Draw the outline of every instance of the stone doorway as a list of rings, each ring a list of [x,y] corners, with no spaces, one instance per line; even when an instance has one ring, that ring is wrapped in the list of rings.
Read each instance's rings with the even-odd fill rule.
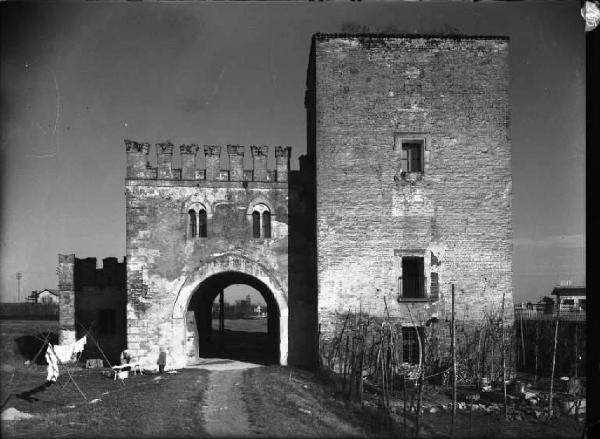
[[[248,274],[234,271],[227,271],[210,276],[200,283],[189,300],[186,315],[186,339],[188,362],[192,362],[205,358],[224,358],[264,364],[276,364],[280,362],[280,310],[273,293],[262,281]],[[249,316],[237,311],[234,315],[221,313],[219,309],[228,310],[227,304],[221,306],[222,292],[234,285],[242,285],[250,287],[261,295],[267,308],[266,317],[257,317],[266,319],[266,331],[240,330],[244,327],[252,327],[252,321],[244,322],[239,319]],[[256,326],[260,326],[260,322],[256,322]]]

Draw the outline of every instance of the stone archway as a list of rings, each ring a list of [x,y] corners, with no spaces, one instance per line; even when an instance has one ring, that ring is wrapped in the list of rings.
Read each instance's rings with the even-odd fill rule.
[[[189,275],[177,294],[172,313],[174,324],[179,325],[184,333],[185,352],[189,353],[197,349],[197,338],[192,341],[187,333],[191,328],[185,318],[191,301],[198,288],[206,281],[213,276],[229,272],[240,273],[251,277],[263,284],[270,293],[274,303],[277,307],[279,339],[279,364],[287,366],[288,348],[288,308],[287,291],[282,287],[281,283],[269,269],[262,264],[240,255],[232,254],[225,254],[216,257],[201,265]],[[196,343],[196,345],[190,345],[190,343]]]

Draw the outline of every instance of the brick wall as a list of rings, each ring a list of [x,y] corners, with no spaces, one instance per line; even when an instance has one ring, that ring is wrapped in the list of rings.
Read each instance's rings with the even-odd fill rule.
[[[422,321],[435,310],[442,318],[449,310],[450,284],[455,283],[457,318],[480,319],[485,312],[499,307],[504,292],[507,310],[512,310],[511,171],[508,123],[508,41],[502,38],[363,37],[316,35],[314,46],[316,112],[317,230],[318,295],[319,322],[326,333],[347,309],[378,315],[384,314],[384,297],[391,315],[408,322],[407,307]],[[402,257],[419,256],[424,258],[426,301],[399,301],[399,280],[402,276]],[[423,141],[424,173],[402,172],[400,141],[415,139]]]

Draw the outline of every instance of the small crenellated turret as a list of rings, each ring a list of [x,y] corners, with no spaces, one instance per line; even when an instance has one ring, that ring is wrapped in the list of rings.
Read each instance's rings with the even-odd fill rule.
[[[204,145],[205,161],[205,180],[218,180],[220,173],[220,161],[221,145]]]
[[[262,146],[251,146],[251,152],[253,159],[253,181],[268,181],[267,161],[269,146]]]
[[[168,140],[164,142],[156,143],[157,157],[157,178],[162,179],[172,179],[174,175],[172,167],[173,149],[173,144]]]
[[[275,147],[276,169],[276,181],[281,182],[287,182],[290,167],[290,163],[291,147],[289,146],[284,147],[279,146]]]
[[[125,138],[124,142],[126,147],[127,161],[127,178],[151,178],[151,170],[148,165],[148,157],[150,144],[146,142],[136,142]]]
[[[227,145],[227,150],[229,158],[230,167],[229,168],[229,181],[242,181],[244,178],[243,162],[245,150],[245,146],[241,145],[231,145]]]
[[[188,145],[180,145],[181,163],[181,167],[182,179],[187,180],[196,180],[196,157],[200,147],[196,144],[190,144]]]

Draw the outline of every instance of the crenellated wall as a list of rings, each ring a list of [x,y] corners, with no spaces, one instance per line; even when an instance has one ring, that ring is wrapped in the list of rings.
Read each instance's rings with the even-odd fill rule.
[[[290,169],[290,157],[291,147],[273,146],[246,146],[228,144],[226,148],[228,163],[221,163],[221,145],[204,145],[202,149],[205,158],[205,169],[199,169],[196,165],[197,154],[201,149],[197,144],[180,145],[181,168],[173,168],[173,161],[174,145],[169,141],[156,143],[157,165],[152,167],[149,163],[150,143],[127,140],[125,142],[127,157],[127,179],[185,180],[194,181],[198,180],[217,181],[287,182]],[[270,148],[274,149],[276,160],[276,169],[267,170],[267,164]],[[246,170],[242,167],[248,148],[252,158],[252,169]]]

